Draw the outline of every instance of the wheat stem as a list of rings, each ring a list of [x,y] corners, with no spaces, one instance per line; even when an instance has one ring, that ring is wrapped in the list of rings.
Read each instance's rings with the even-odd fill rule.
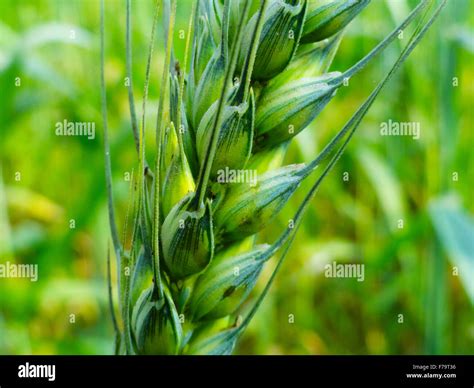
[[[159,102],[157,116],[157,132],[156,136],[157,142],[157,153],[155,169],[154,202],[153,233],[153,253],[154,293],[159,299],[163,299],[163,290],[160,271],[160,246],[159,242],[160,226],[160,199],[161,177],[160,171],[161,159],[161,145],[163,140],[164,126],[164,101],[169,81],[169,67],[173,37],[177,1],[173,0],[168,27],[168,33],[166,45],[166,53],[163,71],[162,81],[161,85],[162,89]]]
[[[127,85],[128,92],[129,106],[131,118],[131,122],[134,139],[137,153],[139,151],[139,139],[138,128],[134,97],[133,91],[132,72],[132,55],[131,32],[131,0],[126,0],[126,70],[128,81],[128,87]]]
[[[104,146],[105,164],[106,186],[108,201],[108,209],[109,221],[114,249],[117,261],[117,273],[120,274],[120,262],[122,250],[119,238],[116,224],[114,207],[112,181],[110,150],[107,120],[107,102],[105,80],[105,13],[104,0],[101,0],[100,7],[100,27],[101,31],[100,40],[101,53],[100,57],[101,91],[101,97],[102,117],[104,132]]]

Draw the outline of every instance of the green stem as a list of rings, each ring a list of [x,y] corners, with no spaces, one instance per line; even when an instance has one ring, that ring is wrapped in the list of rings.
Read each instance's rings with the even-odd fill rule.
[[[105,17],[104,0],[101,0],[100,7],[100,27],[101,31],[100,40],[101,53],[100,57],[101,89],[101,98],[102,116],[104,131],[104,144],[105,164],[106,186],[108,201],[108,209],[109,221],[114,249],[117,261],[117,269],[118,279],[120,279],[122,249],[118,235],[115,216],[113,195],[111,167],[110,148],[108,132],[107,109],[107,102],[105,82]]]
[[[134,203],[134,192],[133,187],[134,175],[134,171],[132,167],[132,169],[130,183],[128,197],[127,206],[124,223],[122,238],[122,245],[125,251],[126,249],[127,239],[127,235],[129,224],[131,210],[133,210],[131,205],[129,205]]]
[[[276,243],[265,252],[257,259],[268,259],[279,249],[286,243],[288,244],[277,264],[270,278],[260,296],[248,315],[232,335],[237,336],[246,328],[262,303],[264,298],[268,292],[277,273],[286,257],[293,240],[300,225],[304,214],[307,208],[314,197],[321,183],[337,162],[343,153],[359,125],[380,92],[411,53],[434,22],[445,5],[447,0],[442,0],[435,12],[422,28],[418,28],[413,35],[408,45],[403,51],[389,72],[364,103],[351,118],[341,131],[349,132],[348,136],[337,152],[332,158],[321,175],[314,184],[304,199],[297,212],[294,218],[294,227],[285,231]]]
[[[110,245],[107,250],[107,284],[108,292],[109,308],[115,335],[115,349],[114,351],[116,355],[119,353],[120,343],[120,338],[121,334],[116,316],[114,305],[113,295],[112,280],[111,272],[110,251]]]
[[[128,92],[129,106],[131,118],[131,123],[133,132],[136,151],[139,152],[139,140],[138,127],[135,106],[134,96],[133,92],[132,73],[132,55],[131,32],[131,0],[126,0],[126,71],[128,79]]]
[[[145,148],[144,141],[145,143],[146,123],[146,106],[148,98],[149,84],[150,75],[151,69],[151,63],[153,54],[154,46],[155,35],[156,25],[158,20],[159,6],[159,0],[157,0],[155,4],[155,8],[151,33],[149,45],[147,61],[146,68],[144,88],[144,94],[142,106],[142,126],[141,131],[143,132],[141,141],[143,142],[142,151],[141,149],[142,155],[145,161]]]
[[[247,100],[251,82],[251,78],[258,48],[262,29],[263,28],[264,16],[267,4],[267,0],[262,0],[254,31],[253,31],[251,48],[247,54],[241,77],[239,88],[234,99],[237,105]]]

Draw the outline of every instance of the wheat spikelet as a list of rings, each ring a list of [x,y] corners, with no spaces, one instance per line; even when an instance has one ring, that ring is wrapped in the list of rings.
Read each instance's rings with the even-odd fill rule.
[[[328,72],[346,27],[369,4],[370,0],[198,0],[191,11],[185,59],[178,68],[172,49],[176,3],[164,0],[163,18],[166,29],[165,61],[156,127],[156,150],[153,168],[149,167],[144,156],[145,115],[154,28],[151,40],[141,124],[137,124],[131,89],[129,95],[140,173],[135,176],[132,212],[131,248],[126,250],[118,240],[113,209],[109,152],[106,140],[106,166],[112,234],[119,276],[118,294],[121,319],[115,318],[110,284],[110,296],[117,338],[116,352],[122,354],[227,354],[232,352],[236,341],[257,311],[286,255],[305,211],[320,184],[336,162],[379,92],[416,46],[440,12],[446,1],[441,1],[430,17],[432,1],[423,0],[399,26],[362,59],[344,72]],[[405,48],[391,69],[347,123],[317,157],[308,164],[280,165],[288,142],[311,123],[331,100],[344,81],[358,73],[420,15],[423,15]],[[257,245],[255,236],[277,215],[304,179],[310,178],[316,167],[325,163],[325,167],[295,214],[293,226],[283,231],[275,241]],[[243,320],[236,319],[236,313],[249,296],[263,268],[271,258],[279,254],[277,264],[265,288]],[[127,1],[127,52],[130,57],[130,1]],[[106,130],[105,91],[103,87],[104,124]],[[131,276],[124,276],[124,268],[131,270]],[[104,42],[102,34],[102,61],[104,61]],[[157,4],[154,20],[155,26],[159,8]]]

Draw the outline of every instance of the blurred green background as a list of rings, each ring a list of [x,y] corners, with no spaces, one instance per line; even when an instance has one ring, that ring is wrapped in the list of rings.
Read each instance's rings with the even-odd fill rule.
[[[373,106],[342,159],[323,184],[271,292],[235,352],[243,354],[474,354],[474,246],[473,199],[474,3],[470,0],[450,0],[443,15]],[[109,354],[113,352],[113,332],[107,305],[106,256],[109,233],[107,217],[100,114],[99,1],[70,0],[2,0],[0,22],[0,262],[32,263],[39,264],[39,280],[0,279],[0,354]],[[125,81],[125,1],[106,1],[106,75],[115,197],[120,226],[124,225],[129,185],[125,177],[137,165],[131,130]],[[397,42],[339,93],[312,126],[293,141],[286,162],[310,161],[355,110],[399,54]],[[385,36],[416,2],[405,0],[375,0],[349,28],[333,64],[333,70],[346,70]],[[133,1],[133,78],[138,113],[140,111],[153,1]],[[55,123],[62,120],[96,122],[96,138],[55,136]],[[365,280],[325,278],[325,263],[365,263]],[[380,124],[389,120],[421,123],[421,138],[380,136]],[[310,182],[306,182],[262,238],[270,242],[287,225]],[[150,121],[155,117],[162,62],[163,38],[156,41],[149,105]],[[177,30],[186,29],[191,3],[183,0],[178,2]],[[182,58],[183,40],[176,39],[177,58]],[[261,291],[270,266],[256,291]]]

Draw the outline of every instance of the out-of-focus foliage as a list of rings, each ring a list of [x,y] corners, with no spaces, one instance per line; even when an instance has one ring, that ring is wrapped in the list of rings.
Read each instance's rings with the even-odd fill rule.
[[[323,185],[308,214],[278,279],[236,351],[240,354],[328,354],[472,353],[474,347],[473,286],[473,170],[474,32],[474,14],[471,0],[453,0],[427,37],[377,101],[347,151]],[[34,263],[39,265],[39,281],[0,278],[0,354],[56,353],[67,354],[112,353],[113,335],[107,304],[105,273],[108,232],[103,164],[99,93],[99,5],[97,1],[3,0],[0,25],[0,262]],[[136,157],[130,125],[125,74],[125,1],[106,1],[107,58],[106,67],[113,170],[120,225],[124,225],[128,202],[129,179]],[[286,156],[288,162],[309,161],[346,121],[397,56],[399,49],[395,45],[340,92],[309,129],[299,135]],[[373,1],[349,28],[331,69],[343,71],[373,47],[416,2],[401,0]],[[141,103],[153,1],[133,1],[133,80],[138,111]],[[364,262],[366,280],[328,278],[323,275],[325,263]],[[55,136],[55,124],[64,120],[96,123],[96,138]],[[269,241],[286,226],[308,186],[304,184],[275,222],[264,232],[261,239]],[[382,122],[420,122],[420,138],[379,135]],[[156,106],[162,62],[163,42],[158,39],[152,66],[149,106]],[[190,1],[179,1],[175,44],[177,57],[182,58],[184,43],[179,30],[186,30]],[[157,109],[149,109],[150,122],[154,121]],[[151,132],[148,145],[155,141]]]

